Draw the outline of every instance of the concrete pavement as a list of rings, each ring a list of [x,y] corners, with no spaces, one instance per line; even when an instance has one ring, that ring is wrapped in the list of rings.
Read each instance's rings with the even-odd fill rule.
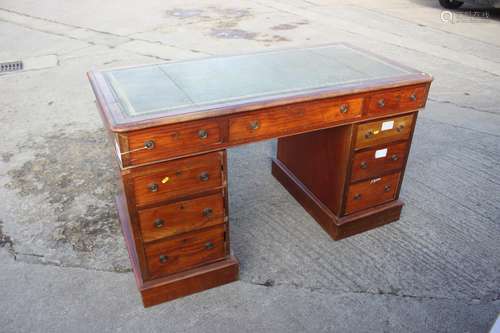
[[[23,59],[30,65],[23,72],[0,75],[0,326],[1,332],[90,331],[197,331],[358,332],[379,331],[486,332],[500,311],[500,172],[500,11],[489,10],[487,19],[474,18],[467,10],[456,13],[456,23],[443,23],[437,1],[408,0],[365,1],[282,0],[258,1],[156,1],[108,3],[94,0],[85,2],[37,1],[0,1],[0,61]],[[343,40],[430,73],[435,77],[426,109],[420,114],[401,197],[405,204],[401,221],[339,242],[332,242],[313,220],[270,175],[270,158],[276,153],[274,140],[231,149],[229,155],[230,217],[233,250],[241,263],[241,278],[239,282],[145,310],[141,308],[116,218],[113,201],[115,191],[113,161],[85,74],[87,70],[287,47],[321,44]]]

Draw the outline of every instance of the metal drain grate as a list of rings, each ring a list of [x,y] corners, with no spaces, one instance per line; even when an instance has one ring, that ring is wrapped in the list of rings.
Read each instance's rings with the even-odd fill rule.
[[[8,62],[0,63],[0,73],[7,72],[19,71],[23,69],[23,62],[21,61],[14,61],[12,62]]]

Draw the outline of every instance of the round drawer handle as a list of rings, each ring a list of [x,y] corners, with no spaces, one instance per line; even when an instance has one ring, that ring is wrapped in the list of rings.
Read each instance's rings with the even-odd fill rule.
[[[164,227],[165,221],[162,219],[159,218],[154,221],[154,225],[156,228],[160,228]]]
[[[399,159],[398,155],[394,154],[391,156],[391,160],[393,161],[397,161]]]
[[[367,162],[363,161],[362,163],[361,161],[360,168],[363,169],[367,169],[368,165]]]
[[[340,112],[344,114],[348,112],[349,108],[349,105],[347,104],[342,104],[340,107]]]
[[[159,188],[158,184],[154,183],[152,183],[148,185],[148,188],[150,192],[157,192]]]
[[[202,214],[203,216],[208,218],[212,216],[213,212],[213,209],[211,208],[205,208],[204,210],[203,208]]]
[[[360,200],[362,196],[362,195],[358,193],[354,195],[353,199],[356,200]]]
[[[165,255],[160,255],[159,258],[160,263],[164,264],[168,261],[169,257]]]
[[[214,248],[215,247],[213,243],[211,242],[207,242],[205,245],[205,249],[208,250],[210,250]]]
[[[384,188],[384,192],[389,192],[391,190],[391,186],[389,185],[385,185]]]
[[[378,104],[379,108],[383,108],[385,105],[385,101],[384,99],[380,99],[379,101],[378,99]]]
[[[155,142],[153,140],[149,140],[144,142],[144,148],[149,149],[147,150],[151,150],[155,148]]]
[[[208,172],[203,172],[199,175],[199,179],[202,181],[207,181],[209,180],[209,176]]]
[[[413,92],[409,97],[410,100],[412,101],[416,101],[417,97],[415,92]]]
[[[259,129],[260,126],[259,121],[255,120],[257,121],[254,121],[250,122],[249,126],[250,130],[255,130]]]
[[[374,136],[372,135],[374,135],[372,131],[370,131],[365,134],[365,139],[369,139],[370,138]]]
[[[208,132],[204,129],[202,129],[198,131],[198,135],[200,139],[206,139],[208,136]]]
[[[403,129],[404,129],[404,125],[402,124],[400,124],[397,128],[396,126],[396,131],[399,132]]]

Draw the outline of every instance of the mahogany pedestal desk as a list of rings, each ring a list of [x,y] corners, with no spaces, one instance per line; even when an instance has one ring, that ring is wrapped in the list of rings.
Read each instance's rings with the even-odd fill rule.
[[[398,198],[418,111],[425,105],[431,81],[431,76],[344,44],[324,46],[151,65],[94,72],[88,74],[103,121],[111,137],[120,169],[121,193],[117,198],[119,217],[136,280],[146,307],[237,280],[240,266],[230,251],[226,148],[234,146],[278,137],[277,158],[272,161],[272,173],[333,239],[337,240],[397,220],[403,204]]]

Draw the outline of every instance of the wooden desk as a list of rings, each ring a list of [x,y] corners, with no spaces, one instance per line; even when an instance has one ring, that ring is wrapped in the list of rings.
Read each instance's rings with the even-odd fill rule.
[[[278,137],[278,153],[272,164],[272,173],[334,240],[340,239],[397,220],[403,204],[398,198],[418,111],[425,105],[432,77],[425,74],[344,44],[324,46],[160,64],[88,73],[103,121],[111,137],[120,169],[121,193],[117,200],[120,221],[139,289],[146,307],[233,281],[238,278],[239,264],[230,252],[226,147]]]

